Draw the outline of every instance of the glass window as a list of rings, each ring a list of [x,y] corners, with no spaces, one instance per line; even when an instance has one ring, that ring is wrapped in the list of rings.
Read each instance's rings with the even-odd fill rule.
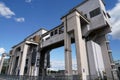
[[[53,36],[53,32],[52,33],[51,31],[50,36]]]
[[[47,37],[46,40],[50,39],[50,37]]]
[[[106,13],[103,11],[104,16],[106,17]]]
[[[57,34],[57,28],[55,31],[55,34]]]
[[[98,8],[94,9],[94,10],[90,12],[90,16],[91,18],[96,16],[100,14],[101,12],[100,13],[100,8]]]
[[[63,27],[59,28],[59,34],[62,34],[64,31],[64,27],[62,26]]]

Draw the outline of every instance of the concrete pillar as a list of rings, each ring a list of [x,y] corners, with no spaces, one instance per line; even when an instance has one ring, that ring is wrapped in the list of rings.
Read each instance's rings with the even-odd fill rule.
[[[69,42],[70,40],[68,34],[70,32],[74,32],[76,46],[76,50],[77,62],[78,74],[81,75],[83,80],[87,80],[87,76],[89,75],[88,64],[87,55],[86,48],[85,39],[82,38],[82,34],[81,25],[80,18],[81,16],[78,11],[75,11],[71,12],[72,13],[65,15],[63,18],[62,16],[62,20],[64,23],[64,31],[65,37],[64,35],[65,39],[65,44],[64,42],[66,49],[67,47],[66,52],[66,59],[65,63],[66,61],[65,65],[67,70],[71,71],[71,66],[72,64],[70,56],[71,56],[70,47],[70,42]]]
[[[9,66],[8,71],[8,73],[6,74],[10,75],[11,68],[12,64],[12,56],[10,56]]]
[[[65,46],[65,69],[66,75],[72,75],[72,62],[71,49],[71,38],[68,33],[65,33],[65,37],[66,35],[65,40],[65,44],[64,42]]]
[[[44,76],[45,75],[44,71],[45,72],[44,66],[45,68],[44,64],[45,58],[45,53],[46,52],[42,51],[40,53],[40,57],[39,70],[39,76]]]
[[[3,52],[2,57],[0,63],[0,75],[1,73],[4,61],[6,54],[4,53]]]
[[[22,58],[21,62],[19,75],[24,75],[24,71],[26,59],[28,48],[29,46],[26,44],[24,44],[24,46]]]
[[[68,32],[68,28],[69,28],[68,24],[67,17],[63,18],[62,20],[64,23],[64,39],[65,53],[65,74],[68,75],[72,75],[72,62],[71,49],[71,38]]]
[[[14,74],[19,75],[20,67],[22,58],[22,54],[23,53],[19,52],[19,57],[17,66],[16,71],[16,73]]]
[[[12,52],[11,59],[11,64],[9,74],[12,75],[13,75],[14,67],[15,62],[16,58],[15,54],[16,48],[14,48]]]
[[[32,72],[31,72],[32,71],[32,65],[31,65],[31,57],[28,58],[28,65],[27,65],[28,71],[27,72],[29,76],[31,76]],[[29,65],[29,66],[28,66]]]
[[[86,50],[85,39],[82,38],[82,33],[81,26],[80,17],[79,13],[76,12],[76,16],[74,18],[75,22],[74,23],[74,32],[75,36],[76,50],[77,63],[78,73],[80,75],[82,75],[82,79],[85,80],[87,80],[87,76],[89,75],[88,65],[87,54]]]
[[[92,76],[89,76],[93,79],[95,79],[99,77],[103,78],[103,72],[105,72],[104,63],[102,55],[102,53],[100,45],[95,42],[91,40],[89,41],[87,41],[87,45],[88,57],[89,67],[90,75]],[[93,76],[95,77],[92,77]]]
[[[13,64],[12,66],[13,62],[12,63],[13,59],[13,56],[10,57],[12,57],[10,61],[10,64],[9,73],[7,74],[12,75],[12,70]]]
[[[15,61],[15,57],[16,59],[15,55],[12,55],[12,59],[11,62],[12,60],[11,64],[10,73],[11,76],[13,73],[13,72]]]
[[[30,66],[30,72],[29,76],[34,76],[34,66]]]
[[[20,67],[22,59],[22,55],[23,55],[21,51],[19,53],[19,58],[17,67],[17,71],[16,74],[19,75]]]
[[[39,69],[39,76],[44,76],[48,73],[45,72],[47,72],[47,68],[51,67],[50,66],[50,53],[49,55],[50,50],[45,49],[41,51],[40,52],[40,56]]]
[[[106,75],[107,77],[112,79],[113,78],[112,73],[112,69],[111,64],[113,63],[111,63],[109,55],[107,46],[108,46],[106,43],[106,39],[105,35],[101,35],[103,36],[99,36],[96,41],[99,45],[100,44],[102,52],[102,56],[103,58],[104,64]]]

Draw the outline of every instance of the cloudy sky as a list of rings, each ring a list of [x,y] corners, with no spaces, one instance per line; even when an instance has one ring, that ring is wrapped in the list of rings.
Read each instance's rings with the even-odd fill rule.
[[[120,0],[117,2],[119,3],[116,3],[114,7],[111,9],[107,11],[110,13],[111,17],[111,21],[113,28],[112,26],[112,31],[111,35],[112,35],[114,39],[120,39]]]
[[[6,52],[8,53],[12,46],[18,43],[24,39],[24,38],[40,28],[45,28],[49,30],[50,29],[60,24],[61,23],[60,18],[68,11],[83,0],[49,0],[0,0],[0,56],[1,54],[1,53]],[[112,50],[114,59],[116,60],[120,59],[120,25],[120,0],[105,0],[106,6],[107,11],[109,12],[111,16],[112,30],[109,37],[111,44],[111,46],[110,44]],[[63,47],[55,50],[52,50],[51,55],[51,64],[59,64],[59,68],[63,67],[64,61],[64,49]],[[73,48],[73,53],[74,53],[74,46]],[[73,62],[74,65],[76,64],[73,60],[74,64]],[[57,57],[55,57],[59,55],[61,56]],[[58,66],[53,66],[54,68]],[[73,54],[73,58],[74,58],[74,54]],[[74,66],[75,69],[76,66]],[[57,52],[60,51],[59,53]]]

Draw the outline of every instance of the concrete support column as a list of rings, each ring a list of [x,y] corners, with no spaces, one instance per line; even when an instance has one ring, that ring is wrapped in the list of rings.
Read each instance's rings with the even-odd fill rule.
[[[76,13],[76,14],[75,18],[74,16],[75,22],[74,26],[75,24],[74,29],[75,27],[74,32],[75,36],[76,50],[77,54],[76,52],[77,59],[77,63],[78,73],[80,75],[82,75],[82,79],[85,80],[87,80],[87,76],[89,75],[88,65],[87,54],[86,50],[85,39],[82,38],[81,24],[79,14]]]
[[[71,50],[71,39],[68,33],[65,33],[65,37],[66,35],[65,40],[65,44],[64,42],[65,46],[65,67],[66,75],[72,75],[72,63]]]
[[[4,61],[6,54],[4,53],[3,52],[2,57],[0,63],[0,75],[1,73]]]
[[[45,49],[40,52],[40,57],[39,70],[39,76],[44,76],[48,73],[45,72],[47,72],[47,68],[51,67],[50,66],[50,50]]]
[[[28,65],[31,65],[28,67],[28,71],[27,72],[30,77],[31,75],[31,70],[32,72],[31,67],[32,67],[31,64],[31,60],[32,59],[28,58]]]
[[[31,66],[30,69],[30,76],[34,76],[34,66]]]
[[[99,38],[97,38],[96,42],[100,44],[102,52],[102,56],[103,58],[104,64],[106,75],[107,77],[112,79],[113,78],[112,73],[112,69],[111,64],[113,63],[111,63],[109,55],[107,46],[108,46],[106,43],[106,38],[104,34],[103,36],[99,36]]]
[[[17,67],[16,75],[19,75],[20,68],[22,56],[21,50],[19,53],[19,57]]]
[[[22,58],[21,62],[19,75],[24,75],[24,71],[26,59],[28,48],[29,46],[26,44],[24,44],[24,46]]]
[[[45,62],[45,58],[46,50],[42,50],[40,53],[40,57],[39,70],[39,76],[45,76],[46,74]]]
[[[67,18],[66,16],[64,19],[61,20],[64,22],[64,39],[65,53],[65,74],[68,75],[72,75],[72,62],[71,49],[71,38],[68,32],[68,27],[69,29]]]
[[[9,66],[8,71],[8,73],[6,74],[10,75],[11,68],[12,64],[12,56],[10,56]]]
[[[105,71],[103,57],[102,58],[102,53],[100,45],[95,42],[92,40],[88,41],[87,40],[87,45],[88,57],[89,67],[90,75],[91,75],[90,78],[94,79],[98,77],[102,78],[103,76],[103,71]],[[92,76],[94,75],[94,77],[91,77]]]
[[[15,60],[16,56],[15,58],[15,54],[14,54],[16,49],[13,49],[11,57],[11,61],[9,62],[11,62],[10,66],[9,75],[13,75],[13,72]]]
[[[10,75],[13,75],[14,67],[15,62],[16,58],[16,56],[14,54],[12,57],[12,62],[10,71]]]
[[[75,31],[74,32],[76,47],[77,62],[78,74],[81,75],[83,80],[87,80],[87,76],[89,75],[88,64],[88,59],[86,49],[85,39],[82,38],[82,34],[81,25],[80,18],[81,16],[79,12],[75,11],[71,12],[70,14],[68,14],[63,17],[62,16],[62,20],[64,23],[64,35],[65,41],[64,39],[65,43],[64,42],[65,46],[66,50],[65,48],[66,53],[65,51],[66,59],[65,63],[66,69],[66,70],[71,71],[70,74],[72,71],[71,67],[72,63],[71,59],[70,55],[71,56],[70,44],[69,40],[70,41],[68,33],[71,32]]]

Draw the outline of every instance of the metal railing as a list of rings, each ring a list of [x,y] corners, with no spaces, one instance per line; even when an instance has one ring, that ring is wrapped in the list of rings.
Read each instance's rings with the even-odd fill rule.
[[[66,76],[68,75],[56,75],[42,76],[23,76],[9,75],[0,75],[0,80],[82,80],[82,78],[78,75]],[[114,80],[116,79],[110,78],[107,77],[106,79],[104,78],[105,79],[98,77],[97,77],[94,75],[95,76],[91,75],[93,76],[88,76],[87,80]]]
[[[9,75],[0,75],[0,80],[83,80],[80,78],[81,77],[77,75],[67,76],[66,75],[62,76],[61,75],[59,76],[52,75],[48,76],[23,76]]]

